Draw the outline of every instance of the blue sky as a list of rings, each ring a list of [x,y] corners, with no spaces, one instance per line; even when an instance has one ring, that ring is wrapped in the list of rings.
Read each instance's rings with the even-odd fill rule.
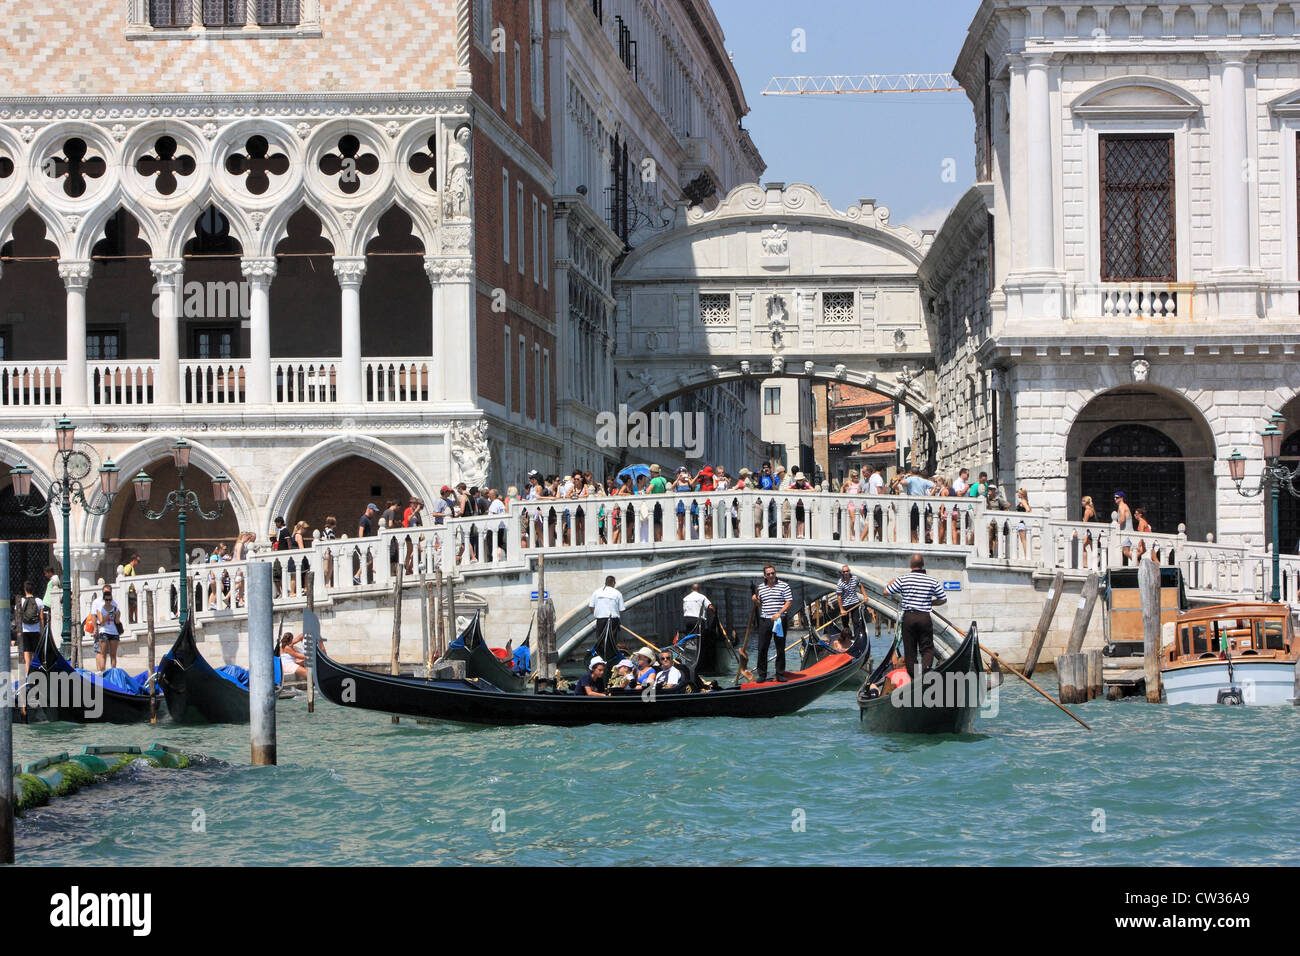
[[[946,72],[954,65],[979,0],[760,0],[711,0],[752,112],[743,121],[768,164],[763,181],[809,182],[841,210],[861,198],[873,198],[891,209],[891,223],[937,229],[945,213],[974,181],[974,120],[970,101],[961,93],[765,97],[760,94],[771,75]],[[956,160],[956,182],[942,181],[946,160]],[[793,51],[795,29],[804,30],[806,52]]]

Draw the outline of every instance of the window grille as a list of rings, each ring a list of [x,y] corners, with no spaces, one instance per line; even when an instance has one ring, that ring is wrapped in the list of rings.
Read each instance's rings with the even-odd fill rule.
[[[1176,250],[1173,136],[1103,136],[1100,140],[1100,187],[1101,277],[1103,281],[1152,280],[1176,282]]]

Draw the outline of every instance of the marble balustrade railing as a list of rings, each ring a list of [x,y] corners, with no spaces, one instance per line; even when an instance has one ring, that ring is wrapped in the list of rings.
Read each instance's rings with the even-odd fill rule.
[[[969,566],[998,566],[1034,573],[1064,572],[1076,577],[1134,563],[1139,552],[1152,554],[1164,565],[1182,568],[1189,593],[1206,597],[1267,596],[1272,584],[1270,555],[1245,546],[1190,541],[1185,534],[1121,532],[1115,524],[1060,521],[1041,514],[988,509],[983,501],[932,497],[842,495],[807,492],[744,491],[512,502],[504,514],[450,519],[441,525],[383,530],[367,538],[315,539],[310,548],[291,551],[258,550],[241,562],[199,563],[188,565],[189,605],[199,621],[244,616],[247,566],[255,562],[273,563],[277,606],[303,607],[307,572],[314,572],[314,601],[320,606],[348,596],[391,590],[398,567],[402,567],[406,586],[415,587],[421,573],[469,574],[527,570],[536,555],[630,552],[670,555],[721,545],[754,549],[756,562],[800,546],[830,552],[894,551],[901,569],[911,551],[960,554]],[[123,613],[128,636],[144,634],[144,590],[154,591],[156,627],[175,630],[178,600],[176,572],[120,577],[112,586]],[[1282,558],[1283,600],[1300,601],[1300,557]],[[79,621],[84,619],[98,591],[82,591]]]

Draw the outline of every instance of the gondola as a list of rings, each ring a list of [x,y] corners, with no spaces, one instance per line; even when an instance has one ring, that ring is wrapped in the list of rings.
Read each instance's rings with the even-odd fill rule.
[[[48,628],[44,633],[28,677],[28,705],[25,719],[17,709],[14,717],[27,722],[56,721],[126,724],[146,722],[150,719],[150,695],[147,689],[147,673],[132,678],[119,669],[100,674],[74,668],[60,653]]]
[[[183,724],[250,723],[250,702],[246,670],[232,665],[222,669],[213,668],[198,650],[191,623],[187,620],[171,650],[162,659],[159,666],[159,679],[172,720]],[[273,662],[274,675],[277,687],[281,681],[278,655]]]
[[[984,691],[984,678],[976,625],[972,623],[964,640],[955,651],[922,677],[886,695],[870,697],[872,686],[880,684],[889,668],[892,653],[888,653],[863,685],[857,697],[860,711],[859,729],[876,733],[965,734],[971,733]]]
[[[801,667],[808,668],[826,657],[836,653],[830,642],[818,635],[804,640],[801,652]],[[864,657],[860,669],[848,675],[837,689],[844,690],[858,690],[871,666],[870,657]],[[864,623],[863,631],[868,634],[869,641],[871,628]]]
[[[516,674],[508,662],[497,657],[487,645],[483,637],[479,619],[481,615],[476,611],[470,622],[454,642],[449,645],[441,660],[464,661],[466,678],[485,680],[502,691],[513,692],[522,691],[527,685],[527,675]]]
[[[484,679],[432,680],[375,674],[338,663],[318,648],[315,673],[322,695],[338,705],[435,720],[488,725],[536,724],[570,726],[604,723],[642,723],[686,718],[725,717],[759,718],[793,714],[839,684],[849,670],[857,670],[867,650],[865,641],[853,653],[828,657],[809,670],[789,674],[786,682],[751,683],[704,692],[660,691],[654,694],[616,692],[607,697],[578,696],[574,693],[503,692]]]

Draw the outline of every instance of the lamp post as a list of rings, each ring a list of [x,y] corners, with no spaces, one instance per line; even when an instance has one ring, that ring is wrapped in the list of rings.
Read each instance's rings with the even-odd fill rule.
[[[87,513],[101,515],[108,513],[118,489],[119,469],[110,459],[98,469],[100,489],[106,499],[102,505],[92,504],[88,499],[86,486],[81,482],[89,476],[92,465],[89,455],[75,447],[75,425],[65,416],[56,425],[57,454],[55,460],[56,476],[47,490],[44,503],[38,507],[23,507],[32,490],[33,471],[23,460],[11,470],[10,475],[14,494],[24,514],[34,517],[46,516],[56,505],[62,514],[62,609],[61,652],[65,658],[70,655],[72,627],[71,585],[70,513],[73,502],[78,502]]]
[[[179,621],[182,628],[188,615],[188,594],[186,528],[187,516],[192,512],[205,520],[215,520],[221,516],[228,500],[230,480],[222,471],[212,480],[212,492],[216,506],[213,512],[204,511],[195,492],[185,487],[184,477],[190,463],[191,447],[182,437],[172,447],[172,454],[178,477],[178,489],[169,493],[160,511],[151,511],[148,507],[152,483],[150,476],[143,469],[133,480],[136,501],[145,517],[150,520],[160,520],[173,510],[177,513],[179,529],[180,566]]]
[[[1230,475],[1240,495],[1247,498],[1257,497],[1268,489],[1271,497],[1272,531],[1272,585],[1271,600],[1275,603],[1281,602],[1280,569],[1280,495],[1283,487],[1294,497],[1300,498],[1300,492],[1292,482],[1300,473],[1300,465],[1295,469],[1289,469],[1281,462],[1281,450],[1284,434],[1285,417],[1274,413],[1269,423],[1260,433],[1264,459],[1264,466],[1258,486],[1253,490],[1243,489],[1246,460],[1235,448],[1228,460]]]

